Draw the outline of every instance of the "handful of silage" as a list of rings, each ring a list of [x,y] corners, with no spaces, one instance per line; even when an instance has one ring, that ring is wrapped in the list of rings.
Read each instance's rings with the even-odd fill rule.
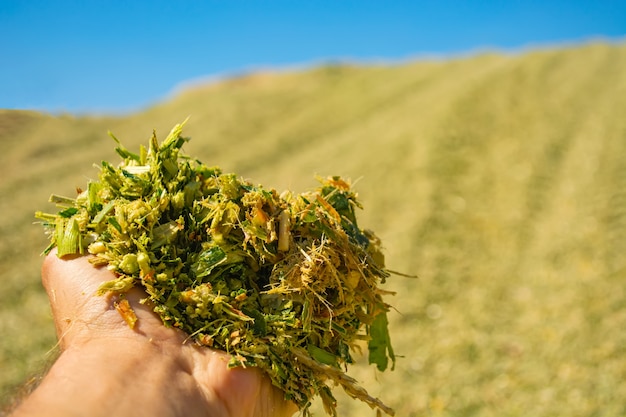
[[[117,278],[102,285],[98,294],[114,293],[122,295],[135,286],[143,288],[164,324],[182,329],[197,343],[231,353],[231,366],[256,366],[266,372],[274,384],[307,415],[313,397],[319,394],[328,413],[336,416],[336,405],[329,382],[341,385],[349,395],[391,415],[393,410],[371,396],[344,372],[361,340],[367,341],[370,362],[385,371],[389,359],[395,360],[388,333],[386,313],[389,307],[381,298],[386,292],[377,287],[388,275],[378,239],[370,232],[358,228],[354,209],[360,206],[348,183],[337,177],[324,180],[315,192],[297,195],[265,189],[181,155],[180,148],[188,139],[181,137],[182,125],[176,125],[161,145],[153,134],[148,150],[142,146],[138,155],[131,152],[118,143],[117,151],[123,160],[118,167],[102,161],[98,182],[92,182],[74,199],[52,195],[51,201],[61,206],[58,214],[36,213],[50,232],[51,242],[45,253],[57,246],[58,256],[90,252],[92,264],[108,266]],[[136,315],[122,301],[117,308],[131,327],[135,325]]]

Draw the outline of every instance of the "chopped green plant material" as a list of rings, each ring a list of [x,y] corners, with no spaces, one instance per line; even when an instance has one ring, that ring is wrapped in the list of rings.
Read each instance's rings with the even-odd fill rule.
[[[183,154],[180,147],[189,139],[181,136],[183,123],[175,127],[161,144],[154,133],[147,148],[142,146],[137,154],[129,151],[114,137],[122,161],[117,167],[107,162],[101,162],[98,181],[91,182],[74,198],[55,196],[50,198],[61,210],[56,214],[37,213],[52,239],[45,253],[56,247],[58,256],[90,253],[92,264],[109,268],[117,277],[100,287],[98,294],[123,294],[135,287],[142,288],[165,325],[181,329],[197,344],[229,352],[232,367],[257,367],[266,372],[277,387],[307,415],[313,398],[319,394],[328,414],[336,416],[336,401],[330,389],[338,384],[350,395],[391,416],[393,410],[369,394],[345,372],[362,345],[369,347],[369,361],[382,371],[395,362],[386,315],[390,307],[382,298],[389,293],[379,287],[390,274],[385,267],[380,241],[372,232],[359,229],[355,210],[361,207],[349,183],[338,176],[320,180],[320,187],[312,192],[300,194],[284,193],[254,185],[233,174],[225,174],[217,167],[209,167]],[[137,319],[130,305],[123,299],[114,306],[132,328]]]

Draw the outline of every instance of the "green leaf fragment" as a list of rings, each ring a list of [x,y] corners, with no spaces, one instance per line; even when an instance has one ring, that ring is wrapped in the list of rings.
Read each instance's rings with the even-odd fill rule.
[[[97,224],[101,223],[104,219],[111,211],[115,206],[115,201],[113,200],[105,204],[101,209],[95,216],[92,221],[93,224]]]
[[[119,233],[123,233],[123,231],[122,227],[118,221],[115,217],[109,217],[107,220],[109,224],[115,228]]]
[[[201,278],[209,275],[213,270],[216,267],[227,260],[227,256],[225,252],[218,246],[214,246],[204,251],[198,256],[198,261],[191,265],[191,270],[197,278]]]
[[[70,207],[66,209],[59,212],[60,217],[69,218],[76,214],[79,211],[78,208],[72,207]]]
[[[267,324],[265,318],[263,314],[257,310],[251,310],[243,309],[242,311],[248,316],[254,319],[253,330],[257,335],[262,337],[267,335]]]
[[[382,311],[376,315],[369,329],[370,339],[368,343],[369,355],[369,364],[375,364],[380,371],[387,370],[389,358],[392,360],[392,371],[395,367],[395,355],[391,343],[388,327],[388,321],[386,312]]]
[[[308,344],[307,349],[308,353],[316,360],[324,364],[333,366],[337,367],[338,365],[337,356],[336,356],[330,352],[312,344]]]

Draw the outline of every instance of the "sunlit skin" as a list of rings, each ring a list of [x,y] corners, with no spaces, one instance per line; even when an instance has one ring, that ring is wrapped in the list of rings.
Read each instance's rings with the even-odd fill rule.
[[[271,385],[271,381],[256,369],[227,368],[228,355],[186,341],[187,336],[178,330],[165,327],[149,307],[138,302],[146,295],[139,290],[132,290],[126,296],[138,319],[134,329],[130,328],[114,306],[116,299],[110,296],[95,296],[98,285],[115,277],[109,270],[92,266],[86,257],[59,259],[54,252],[46,257],[42,271],[43,284],[49,296],[60,347],[62,353],[40,385],[18,408],[12,416],[135,416],[139,415],[164,416],[259,417],[268,416],[292,416],[297,410],[295,404],[284,400],[282,392]]]

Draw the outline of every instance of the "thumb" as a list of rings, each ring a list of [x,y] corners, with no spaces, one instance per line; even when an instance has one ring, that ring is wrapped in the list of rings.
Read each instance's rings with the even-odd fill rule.
[[[113,330],[121,320],[111,303],[109,298],[96,296],[96,292],[101,283],[115,278],[111,272],[102,268],[96,268],[89,262],[87,257],[80,257],[76,256],[59,258],[54,251],[45,258],[42,268],[42,283],[48,295],[55,325],[61,348],[65,348],[76,337],[104,327],[109,331]]]

